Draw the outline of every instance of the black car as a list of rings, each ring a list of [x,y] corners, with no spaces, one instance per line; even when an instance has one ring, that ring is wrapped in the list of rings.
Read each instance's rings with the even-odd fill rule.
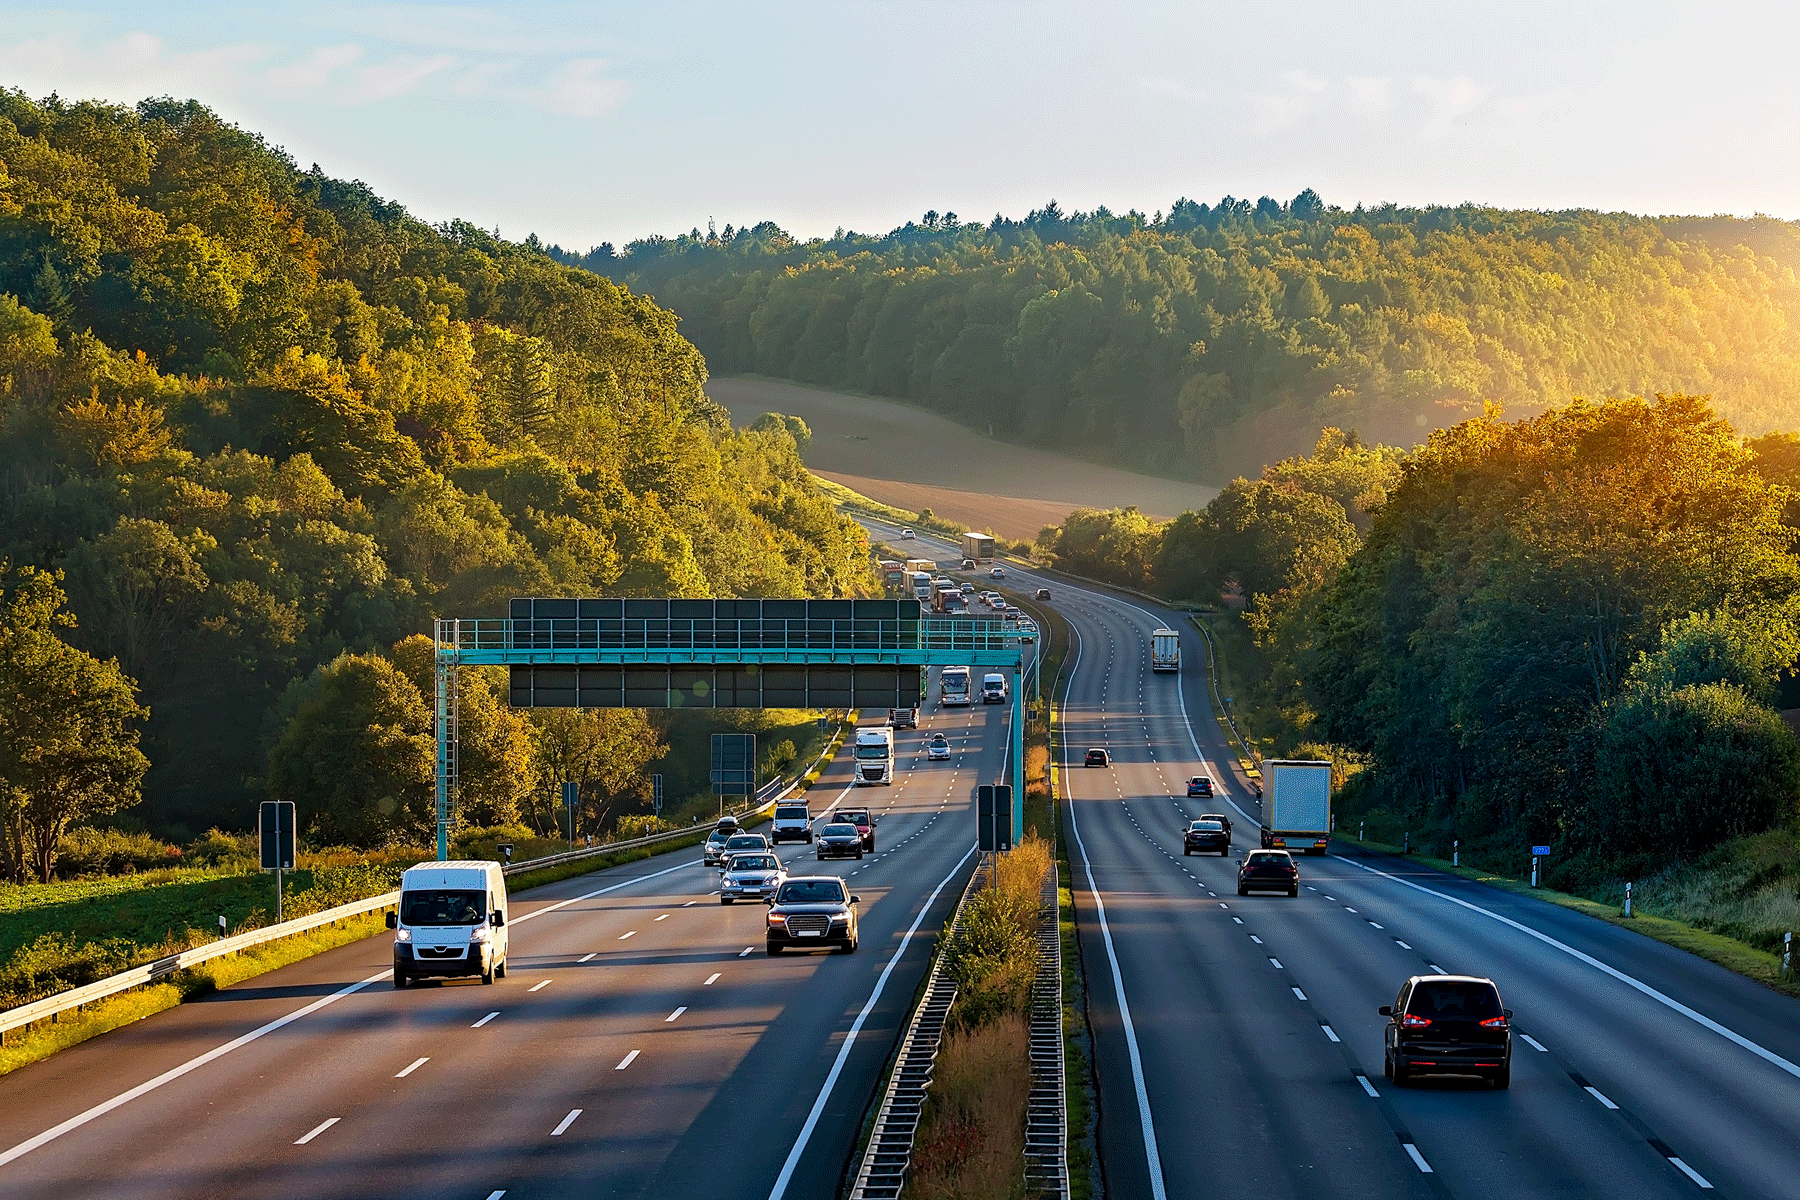
[[[863,850],[872,853],[875,849],[875,826],[877,819],[866,809],[841,809],[835,814],[834,823],[847,823],[855,826],[859,833]]]
[[[1187,786],[1187,797],[1192,798],[1212,798],[1214,793],[1213,784],[1209,777],[1202,776],[1190,777]]]
[[[767,917],[766,950],[769,955],[777,955],[787,948],[808,948],[830,945],[842,953],[854,953],[858,939],[858,926],[855,907],[860,898],[849,893],[843,880],[834,876],[790,877],[771,900]]]
[[[1228,835],[1232,832],[1232,823],[1225,815],[1218,813],[1201,813],[1197,819],[1207,821],[1216,821],[1221,825]]]
[[[1284,891],[1290,896],[1298,896],[1298,868],[1286,850],[1258,850],[1247,853],[1238,870],[1237,895],[1244,896],[1253,890],[1272,891]]]
[[[1221,856],[1227,855],[1231,847],[1230,833],[1218,821],[1202,818],[1191,821],[1184,832],[1184,856],[1199,852],[1216,852]]]
[[[1045,601],[1051,599],[1050,589],[1040,587],[1035,590],[1035,599]]]
[[[1439,1073],[1480,1076],[1497,1089],[1509,1088],[1512,1043],[1511,1010],[1504,1008],[1496,984],[1489,978],[1454,975],[1413,976],[1405,981],[1394,1004],[1381,1006],[1378,1014],[1389,1018],[1384,1042],[1384,1073],[1398,1086],[1406,1086],[1418,1073]]]
[[[817,839],[816,856],[818,860],[834,857],[852,857],[860,860],[864,853],[861,833],[855,825],[839,820],[835,820],[820,831]]]
[[[1109,751],[1103,748],[1091,748],[1087,750],[1083,766],[1092,767],[1096,766],[1109,767],[1111,763]]]

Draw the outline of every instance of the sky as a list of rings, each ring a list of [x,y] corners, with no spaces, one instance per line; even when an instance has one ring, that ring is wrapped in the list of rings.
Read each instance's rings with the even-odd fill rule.
[[[429,222],[459,217],[518,239],[529,233],[570,248],[770,219],[800,237],[888,230],[933,209],[971,220],[1018,216],[1054,198],[1065,210],[1161,211],[1177,198],[1290,197],[1311,186],[1331,205],[1484,203],[1504,207],[1800,217],[1800,6],[1719,2],[1217,3],[1003,3],[546,3],[77,3],[45,8],[0,1],[0,84],[33,95],[132,103],[151,94],[195,99],[332,176],[359,178]]]

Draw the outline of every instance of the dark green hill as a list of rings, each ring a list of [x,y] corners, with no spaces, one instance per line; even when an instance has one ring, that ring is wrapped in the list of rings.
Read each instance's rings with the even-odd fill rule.
[[[1710,394],[1721,413],[1747,434],[1800,425],[1800,226],[1767,218],[1650,218],[1611,213],[1506,211],[1483,207],[1327,209],[1310,190],[1289,203],[1224,199],[1216,207],[1179,200],[1166,215],[1063,214],[1054,203],[1021,219],[969,225],[934,213],[886,234],[797,243],[773,225],[633,243],[619,256],[608,246],[564,259],[600,271],[668,304],[717,373],[753,372],[916,401],[997,436],[1104,457],[1135,467],[1218,483],[1310,446],[1321,426],[1353,427],[1371,441],[1406,445],[1496,403],[1522,416],[1579,395]]]

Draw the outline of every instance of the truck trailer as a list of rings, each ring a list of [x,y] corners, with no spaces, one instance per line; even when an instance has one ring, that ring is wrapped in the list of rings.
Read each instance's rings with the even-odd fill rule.
[[[1330,805],[1332,763],[1321,760],[1267,760],[1262,764],[1263,788],[1261,822],[1261,846],[1266,849],[1284,849],[1318,855],[1326,853],[1331,827]]]
[[[1158,628],[1151,634],[1151,668],[1153,672],[1178,672],[1180,668],[1180,637],[1177,631],[1167,628]]]
[[[974,532],[966,532],[962,537],[962,555],[964,559],[976,563],[991,561],[995,555],[995,540],[993,536]]]

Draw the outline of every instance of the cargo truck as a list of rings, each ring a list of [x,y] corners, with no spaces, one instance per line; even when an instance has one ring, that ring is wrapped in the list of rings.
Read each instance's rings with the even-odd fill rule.
[[[995,554],[995,541],[993,536],[974,532],[966,532],[962,537],[962,557],[972,563],[991,561]]]
[[[888,785],[892,784],[894,732],[889,726],[858,727],[855,737],[854,753],[856,773],[853,781],[855,785]]]
[[[909,573],[923,572],[929,576],[937,572],[937,561],[915,558],[910,558],[905,561],[905,570]]]
[[[1266,849],[1284,849],[1312,854],[1325,854],[1331,827],[1330,807],[1332,763],[1320,760],[1269,760],[1262,764],[1263,788],[1261,822],[1261,846]]]
[[[1157,628],[1152,634],[1151,668],[1153,672],[1178,672],[1180,668],[1180,638],[1176,631],[1166,628]]]
[[[967,602],[960,589],[953,586],[938,586],[933,597],[933,610],[946,616],[967,612]]]
[[[907,579],[908,585],[914,597],[923,603],[931,603],[935,588],[930,573],[922,571],[908,572]]]
[[[885,586],[892,590],[901,590],[905,583],[905,568],[903,562],[891,560],[881,560],[879,565],[883,575]]]

